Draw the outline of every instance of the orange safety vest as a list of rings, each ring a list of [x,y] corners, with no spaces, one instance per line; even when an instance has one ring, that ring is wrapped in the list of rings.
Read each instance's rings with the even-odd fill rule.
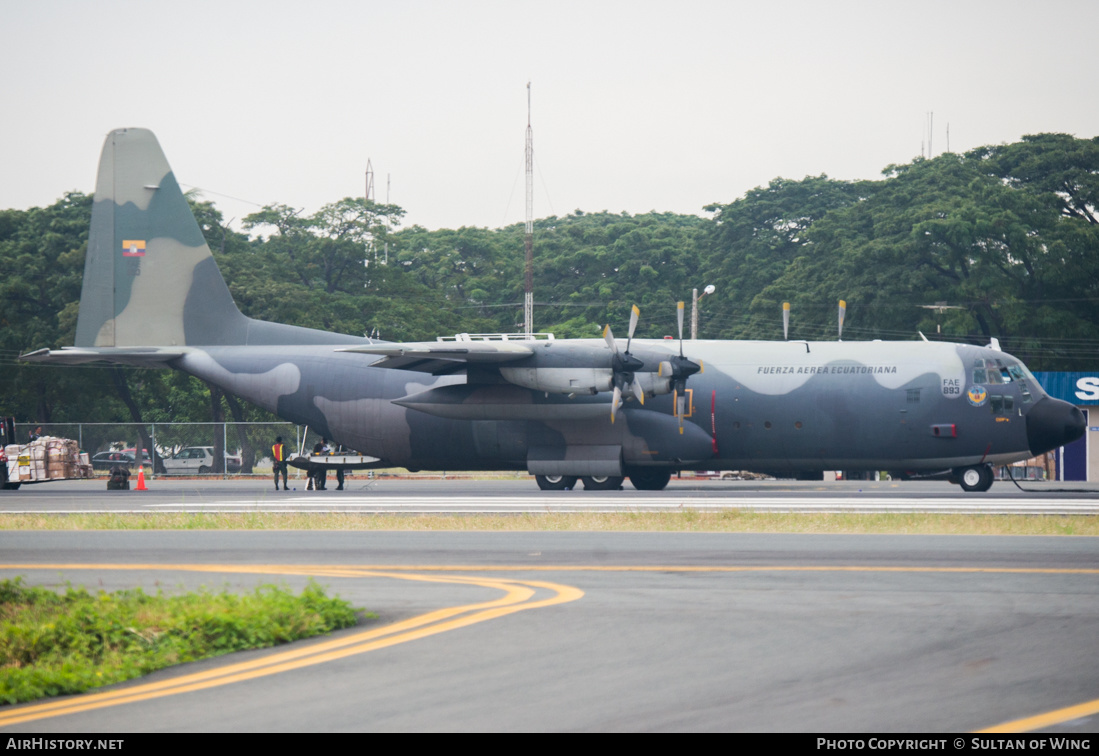
[[[285,458],[285,444],[278,443],[273,445],[272,449],[274,457],[277,462],[282,462]]]

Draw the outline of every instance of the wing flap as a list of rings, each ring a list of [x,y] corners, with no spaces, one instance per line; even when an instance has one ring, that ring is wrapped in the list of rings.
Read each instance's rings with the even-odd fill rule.
[[[411,342],[361,345],[340,348],[335,351],[381,356],[383,359],[372,364],[373,367],[424,372],[437,375],[456,372],[468,365],[491,366],[521,360],[534,354],[530,347],[515,343],[485,342]]]

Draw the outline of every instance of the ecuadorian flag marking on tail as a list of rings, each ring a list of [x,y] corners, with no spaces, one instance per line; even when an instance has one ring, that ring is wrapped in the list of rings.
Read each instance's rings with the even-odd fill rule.
[[[145,240],[124,240],[122,243],[122,254],[126,257],[141,257],[145,256],[145,248],[146,244]]]

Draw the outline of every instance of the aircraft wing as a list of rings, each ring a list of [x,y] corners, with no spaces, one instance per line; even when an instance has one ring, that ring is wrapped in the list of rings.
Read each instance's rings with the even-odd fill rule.
[[[407,370],[438,375],[452,373],[470,364],[490,366],[511,362],[531,356],[534,352],[530,347],[518,343],[469,341],[465,342],[416,342],[360,345],[339,348],[335,351],[359,353],[382,356],[382,360],[373,364],[372,367]]]
[[[64,347],[59,350],[41,349],[20,356],[20,360],[30,362],[73,366],[90,364],[100,362],[128,365],[138,367],[168,367],[169,362],[182,356],[191,350],[183,348],[144,347]]]

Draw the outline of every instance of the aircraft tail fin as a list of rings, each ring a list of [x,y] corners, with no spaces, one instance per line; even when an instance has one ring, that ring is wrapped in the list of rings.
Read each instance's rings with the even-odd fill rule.
[[[107,136],[100,161],[75,342],[77,347],[104,347],[224,345],[247,344],[249,321],[237,308],[187,202],[152,131],[132,128],[115,130]]]

